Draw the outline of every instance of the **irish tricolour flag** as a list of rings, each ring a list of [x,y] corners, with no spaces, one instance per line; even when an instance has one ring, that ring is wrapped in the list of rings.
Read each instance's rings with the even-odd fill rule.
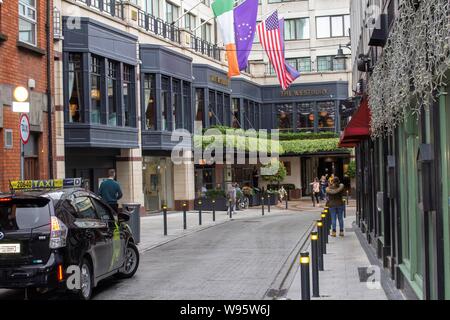
[[[215,0],[211,6],[215,16],[226,48],[226,52],[229,66],[228,76],[230,77],[235,76],[240,74],[237,56],[235,39],[234,20],[234,16],[233,12],[234,8],[234,0]]]

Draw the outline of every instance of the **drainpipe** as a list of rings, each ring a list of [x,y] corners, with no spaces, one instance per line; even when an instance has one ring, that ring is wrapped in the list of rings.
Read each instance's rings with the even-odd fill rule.
[[[47,104],[48,134],[48,152],[49,174],[49,178],[53,180],[53,148],[52,125],[52,107],[51,68],[52,59],[51,54],[51,20],[50,22],[51,14],[51,0],[47,0],[46,3],[47,7],[46,12],[46,23],[45,27],[46,35],[46,49],[47,57],[46,72],[47,88],[46,92],[47,96]]]

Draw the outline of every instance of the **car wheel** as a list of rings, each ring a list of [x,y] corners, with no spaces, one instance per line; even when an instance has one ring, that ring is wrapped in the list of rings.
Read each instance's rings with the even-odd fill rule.
[[[80,299],[85,300],[90,300],[92,295],[93,287],[93,280],[92,269],[91,265],[88,260],[84,258],[80,268],[81,273],[80,276],[80,283],[81,287],[78,293]]]
[[[119,273],[119,277],[122,278],[131,278],[136,272],[138,268],[139,264],[139,252],[135,244],[130,242],[127,246],[125,254],[125,259],[123,271]]]

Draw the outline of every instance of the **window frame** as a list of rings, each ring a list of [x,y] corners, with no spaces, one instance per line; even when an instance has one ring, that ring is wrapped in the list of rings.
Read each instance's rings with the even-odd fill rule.
[[[284,40],[287,41],[293,41],[310,40],[311,36],[310,27],[310,18],[308,17],[299,17],[297,18],[285,19],[284,22]],[[297,33],[297,27],[301,20],[306,20],[306,22],[305,26],[307,26],[308,30],[308,34],[306,38],[301,38]],[[294,38],[287,38],[287,34],[289,34],[285,31],[287,30],[286,24],[292,22],[293,22],[294,29]]]
[[[345,17],[351,15],[349,14],[340,14],[336,15],[332,15],[326,16],[328,15],[321,16],[317,16],[315,17],[316,21],[315,20],[316,34],[316,39],[323,39],[338,38],[349,37],[349,31],[345,29],[346,25]],[[322,19],[320,18],[328,18],[329,22],[329,28],[328,32],[329,36],[319,37],[318,34],[318,19]],[[342,36],[333,36],[333,28],[332,19],[339,17],[342,19]],[[351,25],[351,21],[349,21],[349,26]]]
[[[27,3],[26,4],[24,0],[19,0],[18,3],[18,16],[19,24],[18,22],[19,41],[29,44],[33,46],[37,47],[38,43],[37,44],[38,22],[38,15],[37,0],[33,0],[34,2],[34,6],[32,6]],[[20,20],[22,20],[26,22],[31,24],[32,27],[34,27],[33,32],[33,38],[34,42],[32,43],[28,41],[22,40],[20,37],[21,30],[20,29]],[[20,8],[21,4],[23,6],[26,13],[30,10],[34,12],[34,19],[29,17],[28,14],[23,15],[21,12]]]
[[[167,23],[171,24],[179,18],[179,13],[180,7],[173,3],[169,1],[166,1],[166,5],[165,18]],[[171,9],[171,21],[168,20],[169,14],[169,9],[168,11],[169,6]],[[175,12],[175,17],[174,15]]]

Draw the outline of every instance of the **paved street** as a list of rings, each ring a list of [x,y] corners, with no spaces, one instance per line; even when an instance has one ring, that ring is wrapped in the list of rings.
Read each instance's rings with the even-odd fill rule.
[[[93,299],[262,299],[280,273],[294,248],[298,247],[300,240],[318,214],[313,211],[306,212],[278,210],[274,208],[272,212],[262,217],[257,210],[242,211],[231,221],[193,232],[181,237],[172,236],[173,240],[142,253],[139,270],[133,279],[126,280],[106,280],[96,291]],[[0,295],[0,299],[14,298],[19,299],[23,297],[23,291],[3,291]],[[161,242],[162,237],[153,240],[154,245]],[[150,217],[156,221],[161,216]],[[173,221],[176,214],[169,215]]]

